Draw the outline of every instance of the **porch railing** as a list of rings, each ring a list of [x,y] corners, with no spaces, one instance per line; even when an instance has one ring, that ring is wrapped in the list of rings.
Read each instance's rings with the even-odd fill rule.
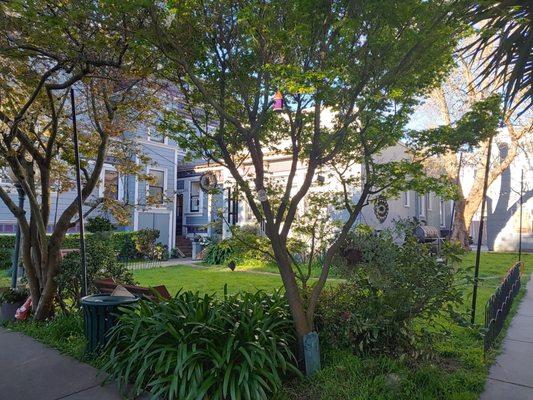
[[[502,282],[488,301],[485,307],[485,323],[484,352],[488,351],[494,344],[502,328],[511,308],[514,299],[520,290],[521,284],[520,280],[522,263],[518,262],[514,266],[510,268],[507,274]]]

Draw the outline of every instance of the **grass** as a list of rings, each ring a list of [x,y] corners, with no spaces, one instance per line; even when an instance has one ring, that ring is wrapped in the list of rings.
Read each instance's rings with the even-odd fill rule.
[[[280,395],[280,399],[299,400],[315,400],[338,399],[409,400],[413,399],[471,400],[478,399],[483,389],[490,364],[494,361],[497,350],[492,352],[484,360],[481,333],[479,326],[474,328],[464,327],[442,320],[447,332],[434,343],[435,358],[414,364],[408,360],[400,360],[387,357],[358,357],[346,352],[335,350],[326,350],[323,356],[324,361],[322,370],[313,378],[287,385],[285,392]],[[484,321],[484,305],[499,284],[501,278],[517,259],[516,254],[495,254],[484,253],[481,258],[480,277],[476,318],[476,323],[482,325]],[[533,270],[533,255],[525,255],[523,259],[526,266],[524,281],[528,279]],[[476,254],[470,253],[463,258],[462,267],[472,272]],[[464,311],[469,311],[471,307],[471,285],[464,283],[465,291]],[[514,302],[510,317],[505,321],[508,326],[517,308],[524,290]],[[500,342],[505,334],[505,329],[500,336]]]
[[[241,271],[232,271],[226,267],[198,267],[194,266],[180,265],[180,266],[139,270],[133,271],[134,279],[142,286],[154,286],[164,284],[171,294],[175,294],[181,289],[194,291],[198,291],[202,293],[210,293],[222,294],[224,290],[224,285],[227,284],[229,293],[235,293],[241,291],[247,291],[254,292],[258,290],[272,291],[283,286],[279,275],[270,273]]]
[[[37,322],[29,320],[21,322],[6,323],[5,326],[9,329],[21,332],[36,339],[49,346],[58,349],[64,354],[68,355],[81,360],[85,359],[85,351],[86,341],[83,335],[83,320],[81,316],[77,314],[67,315],[60,314],[51,320],[46,322]]]
[[[279,399],[288,400],[364,399],[383,400],[432,399],[471,400],[478,399],[485,382],[489,365],[494,359],[496,352],[492,352],[486,361],[483,356],[481,332],[479,328],[483,324],[485,303],[500,283],[502,277],[517,258],[516,254],[483,253],[481,257],[480,279],[476,320],[477,328],[462,327],[445,320],[441,321],[448,330],[433,346],[437,357],[416,363],[387,357],[359,357],[343,351],[323,349],[323,369],[311,379],[288,384]],[[282,286],[275,265],[247,260],[233,272],[226,267],[180,266],[133,271],[134,277],[141,285],[150,286],[165,284],[171,293],[175,294],[179,289],[221,294],[226,283],[230,292],[263,290],[270,291]],[[84,344],[81,317],[75,315],[70,317],[60,316],[47,323],[36,323],[32,321],[7,325],[12,329],[23,332],[73,357],[84,360]],[[470,252],[463,259],[462,266],[472,277],[475,254]],[[471,283],[460,282],[464,287],[465,293],[464,312],[469,311],[471,302]],[[533,255],[523,255],[526,267],[525,281],[533,271]],[[516,311],[523,290],[514,304],[512,313]],[[98,366],[98,359],[90,362]],[[313,271],[313,276],[317,277],[317,271]]]

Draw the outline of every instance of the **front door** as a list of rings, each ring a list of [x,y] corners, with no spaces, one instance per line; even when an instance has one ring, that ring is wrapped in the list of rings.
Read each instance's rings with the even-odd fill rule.
[[[179,194],[177,195],[176,208],[176,236],[182,236],[183,234],[183,194]]]

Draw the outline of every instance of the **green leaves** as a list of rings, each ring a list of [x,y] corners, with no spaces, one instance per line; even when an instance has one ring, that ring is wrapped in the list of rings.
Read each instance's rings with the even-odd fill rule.
[[[138,308],[126,310],[113,330],[106,351],[108,361],[104,368],[119,384],[122,391],[126,393],[130,384],[129,394],[136,395],[147,389],[155,398],[195,400],[200,399],[247,399],[251,400],[270,399],[272,394],[281,388],[281,376],[291,373],[299,373],[294,365],[295,359],[292,349],[294,339],[287,305],[283,296],[278,292],[271,295],[261,292],[226,296],[221,300],[209,295],[202,296],[197,293],[183,292],[170,301],[159,303],[141,302]]]
[[[411,131],[409,134],[409,143],[415,150],[427,154],[443,154],[448,151],[456,152],[465,148],[470,150],[484,140],[496,134],[501,115],[501,99],[499,95],[493,95],[473,104],[471,110],[465,113],[457,122],[454,126],[445,125],[432,129],[421,131]]]
[[[395,231],[383,231],[378,233],[358,232],[350,236],[350,248],[361,253],[360,263],[346,270],[348,280],[324,293],[322,301],[317,312],[321,332],[330,346],[350,348],[354,353],[389,353],[395,355],[417,352],[435,335],[430,332],[425,333],[417,331],[418,322],[423,321],[423,325],[432,326],[437,322],[440,316],[456,317],[455,309],[462,299],[461,293],[457,286],[459,254],[463,253],[459,247],[445,245],[441,253],[442,259],[437,259],[428,244],[421,244],[412,234],[414,226],[411,222],[405,221],[398,223]],[[402,242],[398,243],[400,237]]]

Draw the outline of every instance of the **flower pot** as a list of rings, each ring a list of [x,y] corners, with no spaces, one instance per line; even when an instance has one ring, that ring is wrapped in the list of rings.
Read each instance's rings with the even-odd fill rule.
[[[17,309],[23,305],[24,301],[25,300],[23,300],[13,303],[1,303],[0,312],[0,322],[11,321],[15,320],[15,314]]]

